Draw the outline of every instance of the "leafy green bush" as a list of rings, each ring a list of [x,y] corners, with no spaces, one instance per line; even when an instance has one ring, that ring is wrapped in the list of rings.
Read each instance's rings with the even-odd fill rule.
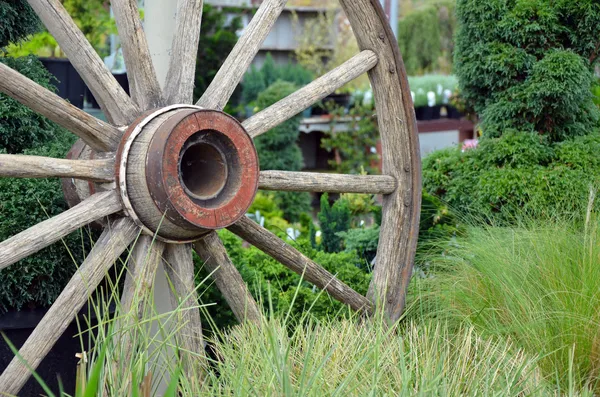
[[[320,247],[324,252],[333,253],[342,251],[344,249],[342,236],[338,233],[349,231],[351,224],[351,215],[348,203],[345,199],[336,200],[331,206],[329,203],[329,195],[326,193],[321,196],[320,205],[320,210],[318,217],[322,234]]]
[[[220,235],[231,258],[256,299],[263,303],[265,310],[269,311],[269,298],[276,314],[286,315],[289,311],[294,319],[300,319],[311,306],[310,316],[322,319],[344,313],[344,305],[334,300],[326,293],[320,291],[306,281],[301,281],[300,277],[255,247],[243,247],[242,242],[239,238],[227,231],[220,231]],[[363,259],[353,252],[327,253],[313,249],[307,239],[301,239],[295,242],[287,241],[361,294],[366,294],[370,280],[370,274],[364,270],[366,267]],[[235,319],[219,291],[213,286],[206,288],[200,287],[200,300],[205,303],[217,303],[207,308],[208,312],[218,327],[230,326],[236,323]],[[193,256],[198,270],[197,279],[199,284],[207,275],[198,256]]]
[[[10,43],[15,43],[25,38],[29,35],[38,32],[42,27],[40,21],[29,5],[25,0],[13,0],[11,1],[4,1],[0,2],[0,21],[3,21],[0,25],[0,49],[7,46]]]
[[[593,66],[598,62],[600,41],[600,4],[592,0],[575,1],[565,0],[521,0],[517,1],[499,0],[482,1],[474,0],[458,0],[457,5],[457,14],[460,26],[456,38],[455,69],[460,81],[461,94],[467,102],[481,117],[484,136],[498,137],[507,129],[548,134],[553,142],[584,134],[592,130],[600,116],[598,108],[593,106],[591,91]]]
[[[299,135],[300,116],[295,116],[255,139],[255,144],[259,157],[261,170],[279,170],[298,171],[303,168],[303,159],[301,150],[297,143]],[[284,213],[284,217],[291,222],[299,221],[301,213],[310,211],[311,199],[309,193],[285,192],[276,192],[275,197]],[[256,101],[258,108],[264,109],[297,90],[297,86],[292,83],[279,80],[260,93]]]
[[[462,152],[458,147],[434,152],[425,158],[423,164],[423,186],[425,191],[441,198],[451,207],[477,219],[501,223],[513,223],[525,215],[533,217],[553,217],[557,216],[578,217],[586,206],[591,187],[596,188],[600,179],[600,169],[596,151],[600,149],[600,134],[596,132],[585,136],[577,137],[558,143],[548,143],[548,137],[534,133],[527,133],[507,130],[500,138],[483,138],[477,148]]]
[[[89,249],[89,237],[87,232],[83,229],[66,237],[62,240],[0,271],[0,313],[10,309],[17,309],[49,306],[53,303],[84,258],[84,252]],[[68,206],[64,200],[59,179],[40,179],[0,178],[0,242],[34,225],[66,210]],[[34,149],[25,150],[25,154],[64,158],[75,139],[71,134],[54,127],[52,142]]]
[[[469,228],[466,238],[458,239],[456,245],[449,249],[448,255],[438,258],[436,265],[438,272],[437,276],[421,281],[423,289],[429,291],[438,308],[431,313],[438,320],[473,324],[482,333],[496,337],[508,338],[531,354],[538,355],[543,377],[556,379],[563,388],[589,387],[597,393],[600,389],[600,313],[598,309],[600,302],[600,254],[598,242],[600,235],[599,221],[593,215],[584,228],[569,222],[555,221],[527,224],[518,228]]]
[[[47,119],[4,94],[0,94],[0,150],[4,150],[8,153],[21,153],[27,149],[33,148],[50,141],[56,139],[57,127]],[[19,58],[0,57],[0,61],[46,88],[53,90],[52,77],[37,58],[33,56]]]

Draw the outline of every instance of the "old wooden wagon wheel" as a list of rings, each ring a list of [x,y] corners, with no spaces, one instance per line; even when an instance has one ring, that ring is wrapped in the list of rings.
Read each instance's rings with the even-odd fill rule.
[[[202,6],[202,0],[179,0],[170,67],[163,90],[159,86],[138,14],[137,0],[112,0],[130,83],[131,98],[123,91],[58,0],[27,0],[93,92],[110,123],[95,119],[8,67],[0,63],[0,90],[82,138],[65,159],[18,155],[0,155],[0,177],[55,177],[64,178],[65,195],[72,208],[0,243],[0,268],[6,267],[51,244],[88,223],[100,221],[105,230],[81,266],[19,352],[32,368],[36,368],[123,251],[142,233],[134,247],[122,303],[126,308],[141,278],[151,282],[158,263],[163,259],[178,296],[189,297],[189,305],[194,305],[193,248],[214,272],[215,281],[239,320],[259,321],[261,314],[214,230],[225,227],[354,309],[370,312],[379,303],[390,320],[398,319],[403,309],[405,293],[412,269],[417,236],[420,202],[420,162],[416,126],[406,76],[394,37],[377,0],[340,0],[362,50],[348,61],[293,94],[241,123],[222,111],[284,6],[286,0],[265,0],[203,96],[191,106]],[[258,189],[272,190],[383,194],[383,220],[373,279],[368,300],[270,232],[244,216]],[[252,139],[298,113],[366,71],[373,89],[383,150],[383,172],[384,176],[322,175],[298,172],[260,171]],[[29,371],[16,357],[0,377],[0,391],[16,394],[29,377]],[[199,351],[201,345],[198,313],[191,312],[178,340],[188,351]]]

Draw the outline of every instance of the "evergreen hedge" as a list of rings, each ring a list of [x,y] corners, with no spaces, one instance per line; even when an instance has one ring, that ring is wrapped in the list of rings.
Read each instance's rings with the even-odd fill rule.
[[[593,79],[593,68],[600,56],[600,3],[594,0],[487,0],[458,0],[456,8],[459,26],[456,38],[455,67],[460,83],[461,94],[480,116],[484,136],[498,137],[508,128],[549,135],[551,141],[558,141],[591,132],[600,117],[600,111],[593,104],[591,90]]]
[[[40,21],[29,5],[25,0],[9,0],[0,2],[0,49],[6,47],[8,44],[20,41],[29,35],[38,32],[42,27]]]

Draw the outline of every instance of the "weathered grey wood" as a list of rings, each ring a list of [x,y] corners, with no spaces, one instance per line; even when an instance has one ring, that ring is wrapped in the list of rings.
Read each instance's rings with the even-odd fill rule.
[[[319,288],[325,290],[334,298],[343,303],[349,305],[353,310],[370,312],[372,308],[371,302],[366,298],[359,294],[322,267],[282,240],[278,237],[249,218],[244,216],[237,223],[227,228],[231,231],[269,255]]]
[[[52,92],[36,83],[2,63],[0,63],[0,91],[82,138],[90,146],[99,151],[114,150],[118,145],[122,134],[117,128],[94,117],[72,105]]]
[[[238,270],[233,264],[216,232],[212,232],[193,244],[194,249],[203,261],[207,269],[211,274],[217,286],[222,293],[237,319],[241,322],[248,321],[260,323],[262,319],[262,314],[256,302],[250,293]]]
[[[182,228],[169,220],[158,208],[154,202],[148,188],[147,184],[135,182],[146,180],[146,161],[151,140],[157,128],[176,112],[183,111],[189,111],[189,109],[178,109],[160,115],[155,118],[145,126],[132,145],[128,156],[126,173],[127,183],[127,193],[130,201],[136,209],[136,213],[142,223],[152,231],[156,231],[160,230],[160,235],[175,240],[183,240],[192,239],[203,234],[198,230],[191,230]]]
[[[60,214],[31,227],[12,237],[0,243],[0,270],[44,248],[83,226],[121,210],[121,202],[118,195],[114,190],[95,194],[79,204]]]
[[[152,61],[145,34],[140,20],[137,0],[112,0],[111,5],[113,10],[125,61],[129,83],[131,97],[138,106],[141,111],[159,107],[161,104],[161,90]]]
[[[154,282],[157,269],[162,257],[165,246],[163,242],[154,239],[150,236],[142,234],[134,243],[131,254],[127,263],[125,282],[121,299],[120,312],[121,316],[117,320],[115,327],[114,345],[116,349],[113,363],[113,371],[123,372],[129,370],[128,366],[136,348],[135,344],[138,337],[138,324],[145,318],[152,317],[151,312]],[[130,379],[126,379],[118,386],[121,388],[117,395],[127,395],[130,388]],[[150,328],[150,323],[142,326]]]
[[[164,266],[168,281],[172,287],[170,296],[172,305],[176,309],[178,330],[175,336],[181,362],[189,380],[196,383],[192,386],[200,386],[206,366],[201,320],[195,283],[195,275],[191,244],[168,244],[164,256],[165,261]]]
[[[200,35],[201,22],[203,5],[203,0],[179,0],[177,5],[176,26],[176,31],[173,38],[169,67],[164,88],[164,100],[167,105],[176,104],[191,104],[193,101],[193,95],[198,44]]]
[[[389,320],[394,321],[400,318],[405,305],[405,298],[412,271],[418,236],[421,196],[421,169],[418,136],[412,101],[403,63],[398,50],[397,42],[388,24],[387,19],[378,1],[362,0],[340,0],[340,4],[351,24],[361,50],[371,50],[377,54],[380,62],[369,72],[377,113],[377,117],[383,152],[383,174],[394,176],[398,182],[398,189],[393,193],[383,197],[383,213],[377,257],[369,293],[370,298],[384,307],[384,312]]]
[[[88,300],[90,296],[102,280],[107,272],[120,255],[137,235],[138,229],[133,222],[126,218],[121,218],[112,223],[104,231],[83,263],[71,279],[63,291],[19,351],[20,356],[27,362],[29,366],[35,369],[72,322],[78,311]],[[30,376],[30,371],[19,358],[15,357],[0,377],[0,392],[16,396]]]
[[[0,154],[0,177],[41,178],[57,177],[64,178],[75,178],[98,182],[109,182],[114,180],[114,159],[88,160],[75,160],[59,159],[47,157],[26,155],[16,155]]]
[[[280,171],[267,171],[260,171],[259,184],[259,189],[265,190],[286,191],[324,192],[341,193],[389,194],[395,191],[397,184],[395,178],[387,175],[352,175],[306,172]]]
[[[281,12],[287,0],[264,0],[232,50],[205,92],[196,104],[205,108],[220,110],[224,108],[235,89],[241,80]]]
[[[307,85],[297,91],[256,114],[242,123],[248,133],[253,137],[259,136],[274,127],[296,115],[315,103],[321,100],[336,90],[374,67],[377,63],[378,59],[376,54],[369,50],[364,50],[339,66]]]
[[[49,31],[59,44],[61,48],[91,91],[109,120],[116,125],[129,125],[139,113],[136,105],[126,93],[113,76],[64,8],[59,0],[27,0]]]
[[[162,259],[162,255],[165,247],[164,243],[158,240],[154,240],[152,236],[144,235],[140,235],[133,247],[133,250],[127,264],[127,272],[121,302],[121,310],[123,314],[131,312],[132,316],[137,319],[142,319],[145,313],[147,314],[157,268]]]

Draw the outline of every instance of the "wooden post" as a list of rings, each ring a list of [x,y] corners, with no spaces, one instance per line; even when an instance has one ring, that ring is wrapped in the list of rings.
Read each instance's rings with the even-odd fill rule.
[[[145,16],[144,27],[151,56],[159,84],[164,87],[170,60],[170,54],[172,41],[175,30],[175,19],[178,2],[173,0],[145,0],[144,18]],[[173,308],[170,295],[169,284],[167,281],[163,264],[160,263],[157,269],[154,285],[154,295],[155,309],[157,314],[170,312]],[[169,380],[166,376],[158,387],[156,395],[162,395],[165,391]],[[159,331],[155,325],[152,331],[153,333]],[[168,329],[170,325],[163,323],[162,326]],[[176,352],[172,352],[169,356],[174,357]],[[164,359],[163,355],[159,355],[159,359]],[[162,366],[162,363],[157,363],[158,367]]]

